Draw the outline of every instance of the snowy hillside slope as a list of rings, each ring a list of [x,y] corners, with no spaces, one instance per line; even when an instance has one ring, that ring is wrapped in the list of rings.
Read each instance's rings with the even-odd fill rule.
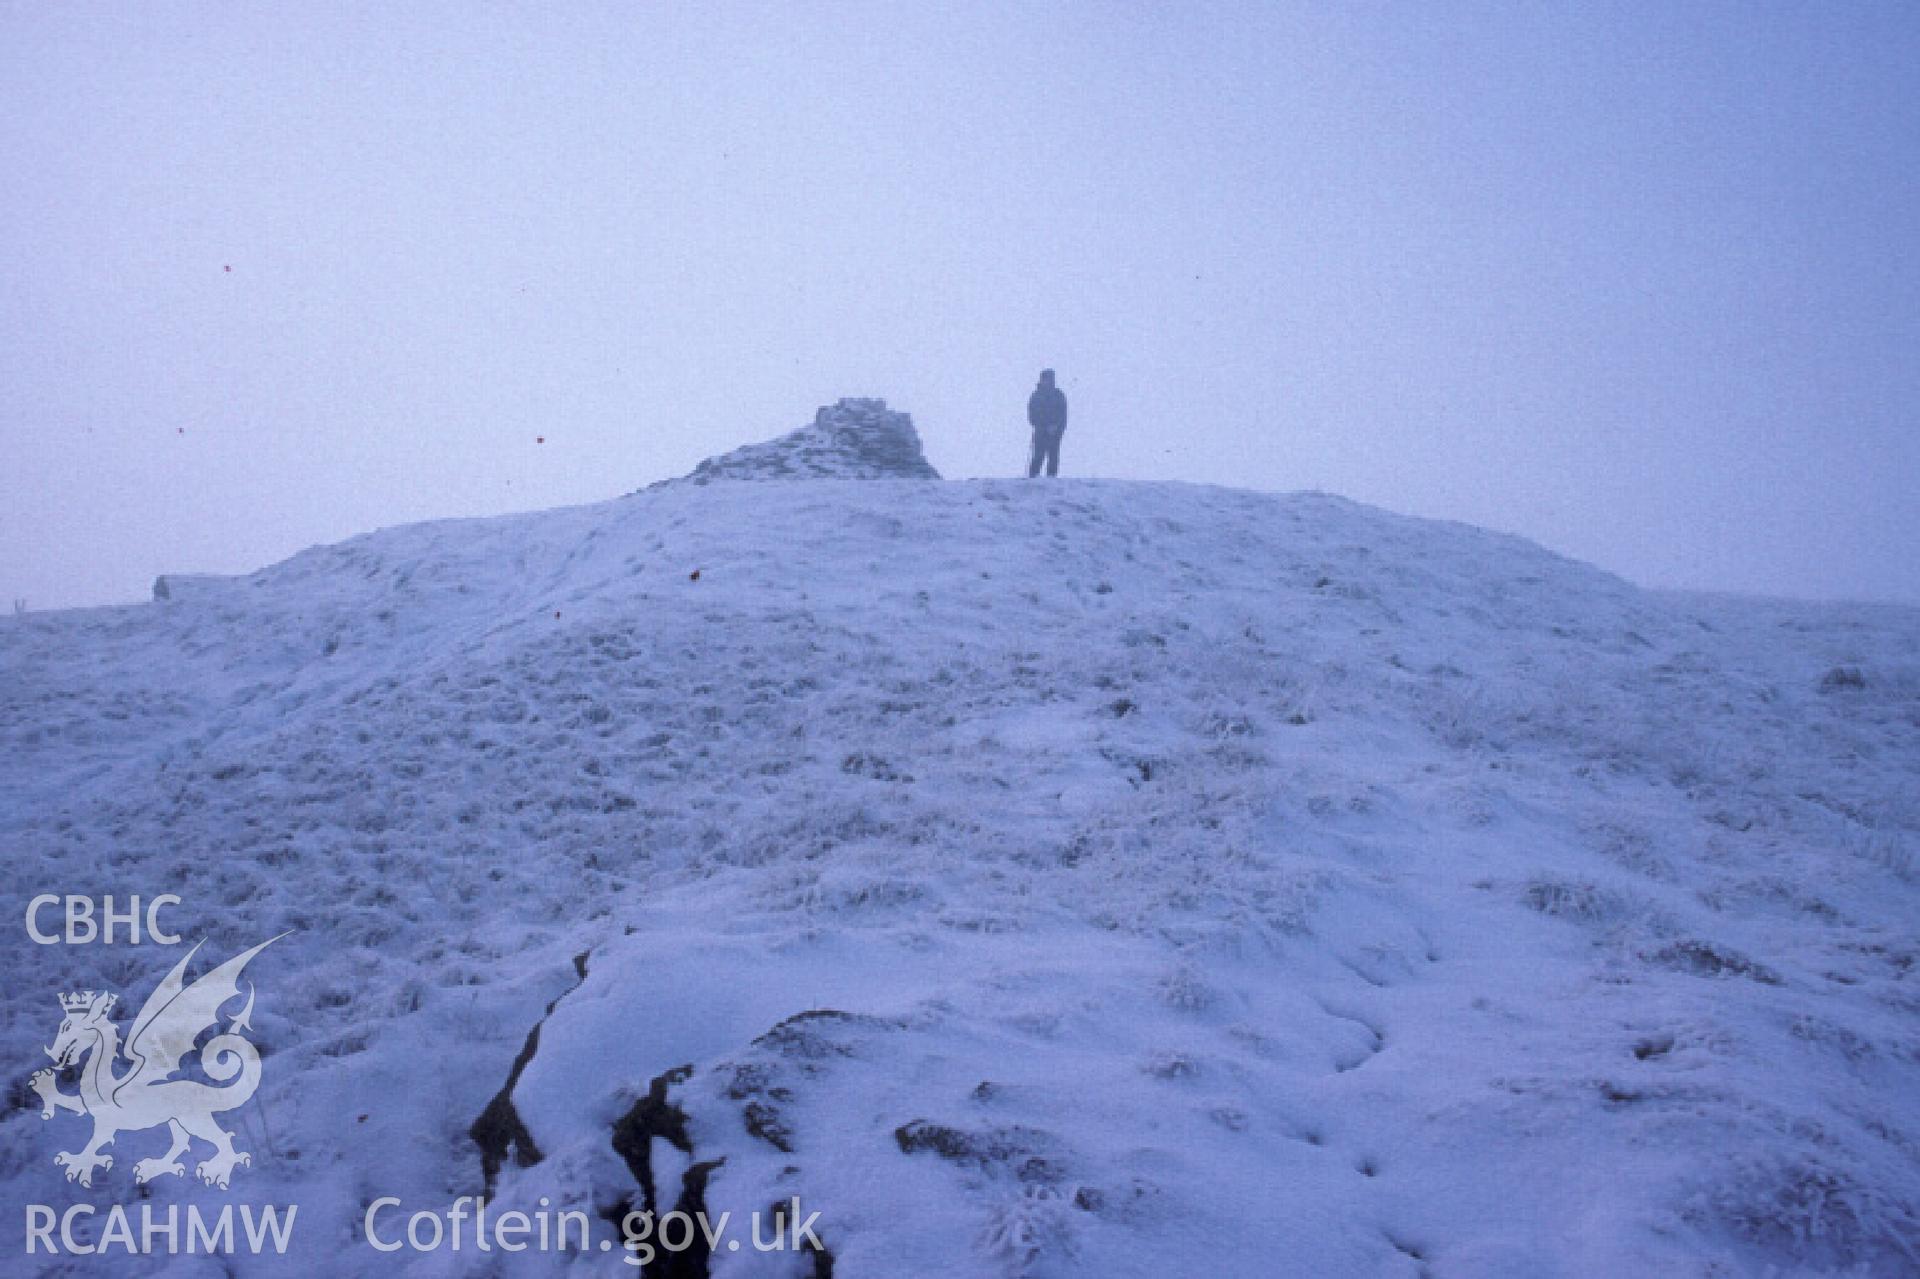
[[[876,1276],[1915,1273],[1920,1225],[1920,617],[1913,610],[1654,595],[1520,540],[1310,494],[1270,495],[1175,484],[802,478],[776,483],[669,484],[596,507],[388,529],[144,606],[31,615],[0,623],[0,810],[8,859],[2,1256],[20,1257],[21,1203],[134,1202],[131,1165],[165,1138],[133,1133],[92,1190],[64,1182],[51,1156],[83,1139],[78,1117],[44,1120],[26,1083],[59,1021],[58,991],[107,987],[136,1002],[178,955],[165,947],[33,946],[18,925],[33,892],[182,896],[166,922],[218,960],[290,928],[252,967],[265,1068],[258,1102],[230,1116],[254,1159],[226,1193],[177,1176],[151,1183],[152,1203],[298,1203],[290,1255],[231,1258],[236,1274],[633,1274],[620,1253],[376,1253],[361,1235],[365,1205],[384,1195],[433,1212],[495,1180],[494,1210],[692,1205],[744,1215],[798,1195],[841,1279]],[[722,1249],[664,1273],[820,1274],[827,1258]]]

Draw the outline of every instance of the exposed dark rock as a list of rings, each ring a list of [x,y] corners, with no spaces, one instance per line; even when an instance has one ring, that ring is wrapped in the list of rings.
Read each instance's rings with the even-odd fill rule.
[[[695,1068],[690,1064],[673,1068],[653,1078],[647,1092],[613,1125],[611,1145],[623,1160],[641,1192],[643,1210],[657,1220],[662,1214],[651,1158],[652,1140],[659,1137],[690,1157],[694,1154],[685,1111],[668,1097],[668,1089],[690,1078]],[[643,1279],[707,1279],[710,1250],[703,1232],[695,1230],[686,1248],[676,1251],[657,1245],[654,1256],[640,1267]],[[726,1160],[694,1161],[682,1176],[680,1188],[671,1209],[696,1221],[704,1219],[706,1186],[711,1173]],[[622,1219],[632,1210],[630,1198],[616,1209]]]
[[[1769,968],[1733,950],[1700,940],[1684,939],[1665,946],[1650,957],[1655,962],[1666,967],[1704,977],[1740,977],[1770,985],[1782,985],[1781,978]]]
[[[969,1131],[917,1119],[895,1129],[895,1140],[903,1153],[931,1152],[947,1160],[988,1168],[1008,1168],[1021,1182],[1054,1183],[1063,1175],[1057,1163],[1036,1151],[1053,1143],[1046,1133],[1018,1126],[978,1131]]]
[[[639,1192],[602,1209],[601,1216],[619,1229],[629,1213],[640,1210],[658,1219],[672,1210],[694,1217],[704,1212],[708,1178],[725,1159],[696,1159],[687,1114],[669,1092],[692,1077],[696,1069],[691,1063],[663,1072],[613,1125],[611,1143],[631,1174]],[[781,1108],[794,1094],[780,1079],[818,1074],[830,1060],[852,1056],[853,1048],[831,1036],[835,1029],[890,1025],[880,1019],[825,1008],[808,1010],[786,1018],[755,1039],[752,1047],[766,1055],[717,1068],[728,1073],[725,1096],[744,1103],[741,1116],[747,1133],[787,1154],[795,1151],[796,1137]],[[689,1279],[708,1275],[708,1244],[698,1237],[686,1249],[673,1254],[662,1248],[640,1270],[644,1279]],[[658,1184],[652,1160],[652,1142],[661,1138],[693,1160],[670,1207],[662,1204],[668,1190]],[[832,1276],[834,1260],[831,1252],[802,1233],[799,1246],[810,1255],[815,1279]],[[785,1223],[785,1205],[776,1205],[774,1221]],[[798,1174],[798,1166],[788,1166],[787,1174]]]
[[[470,1127],[469,1136],[480,1146],[485,1198],[492,1198],[499,1170],[510,1154],[519,1167],[532,1167],[544,1157],[513,1104],[512,1093],[522,1073],[537,1051],[541,1028],[562,998],[586,978],[589,952],[582,952],[572,958],[578,981],[575,986],[549,1002],[541,1019],[529,1032],[504,1084]]]
[[[795,1014],[778,1023],[753,1041],[755,1047],[768,1049],[789,1060],[811,1060],[852,1055],[852,1048],[822,1032],[814,1024],[819,1022],[859,1025],[880,1025],[878,1019],[830,1009],[814,1009]]]
[[[654,1258],[640,1269],[643,1279],[709,1279],[710,1248],[704,1231],[696,1228],[692,1233],[686,1248],[678,1251],[657,1248]],[[704,1221],[706,1216],[706,1188],[711,1172],[726,1162],[723,1158],[693,1163],[683,1176],[680,1194],[672,1210],[695,1222]]]
[[[800,1248],[811,1256],[813,1279],[833,1279],[834,1257],[831,1251],[810,1235],[800,1238]],[[776,1201],[766,1211],[776,1231],[786,1232],[789,1220],[789,1206],[787,1202]]]
[[[779,1111],[766,1102],[750,1101],[743,1107],[743,1121],[749,1134],[768,1143],[784,1153],[793,1153],[792,1132],[785,1124]],[[784,1096],[790,1096],[785,1089],[777,1090]]]
[[[636,1100],[633,1105],[612,1127],[612,1147],[622,1158],[642,1192],[644,1209],[651,1214],[659,1211],[651,1163],[651,1140],[656,1137],[665,1139],[678,1150],[691,1156],[693,1151],[684,1110],[667,1097],[668,1088],[684,1081],[692,1075],[694,1067],[688,1063],[664,1072],[651,1081],[648,1093]]]
[[[796,1068],[802,1074],[816,1073],[819,1061],[851,1055],[852,1049],[821,1032],[825,1025],[856,1026],[873,1020],[832,1009],[813,1009],[789,1016],[755,1039],[752,1046],[771,1054],[772,1060],[750,1060],[733,1064],[725,1093],[730,1099],[743,1102],[742,1117],[747,1133],[788,1154],[794,1151],[794,1135],[782,1112],[782,1106],[793,1098],[791,1089],[776,1082],[785,1071]]]
[[[640,1189],[642,1210],[656,1217],[662,1216],[651,1157],[652,1140],[661,1138],[691,1158],[694,1154],[685,1110],[668,1096],[668,1090],[692,1077],[694,1066],[683,1064],[652,1079],[648,1091],[614,1124],[612,1143]],[[673,1252],[656,1244],[655,1256],[641,1266],[641,1279],[707,1279],[711,1250],[703,1232],[696,1230],[685,1249]],[[670,1210],[697,1222],[705,1218],[707,1185],[713,1171],[725,1164],[725,1157],[692,1162],[683,1175],[677,1197]],[[814,1279],[832,1279],[834,1255],[809,1234],[801,1234],[798,1246],[810,1256]],[[777,1113],[769,1111],[768,1131],[757,1131],[750,1117],[747,1130],[785,1151],[791,1134],[777,1124]],[[729,1096],[753,1095],[759,1077],[751,1071],[737,1071]],[[788,1226],[788,1204],[776,1203],[768,1211],[776,1231],[785,1234]],[[629,1196],[602,1215],[619,1225],[635,1207]],[[784,1089],[770,1089],[768,1095],[789,1096]]]
[[[511,1092],[520,1074],[537,1049],[539,1029],[537,1024],[530,1032],[512,1067],[506,1083],[470,1127],[469,1134],[480,1148],[486,1198],[492,1198],[498,1173],[510,1152],[520,1167],[530,1167],[540,1162],[543,1156],[511,1101]]]

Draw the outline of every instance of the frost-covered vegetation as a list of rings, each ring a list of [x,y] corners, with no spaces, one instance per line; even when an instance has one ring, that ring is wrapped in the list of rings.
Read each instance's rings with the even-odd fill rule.
[[[232,1194],[302,1207],[293,1257],[234,1260],[254,1270],[519,1274],[618,1265],[606,1256],[378,1257],[357,1241],[362,1205],[380,1194],[435,1208],[486,1184],[473,1122],[498,1099],[526,1141],[494,1126],[497,1207],[671,1205],[702,1163],[707,1208],[745,1213],[798,1194],[840,1275],[1733,1274],[1765,1268],[1912,1273],[1919,1191],[1920,619],[1910,610],[1653,595],[1514,539],[1311,495],[1276,496],[1178,485],[813,479],[668,485],[597,507],[387,530],[136,608],[26,614],[0,625],[0,783],[15,920],[32,891],[182,895],[169,923],[220,957],[292,928],[252,969],[266,1062],[259,1104],[235,1116],[256,1156]],[[70,988],[145,992],[174,956],[150,947],[36,947],[7,930],[5,1182],[14,1203],[76,1199],[50,1158],[62,1145],[24,1087]],[[151,1186],[155,1203],[221,1195],[177,1177]],[[766,1274],[764,1257],[716,1254],[713,1275]],[[655,1153],[643,1187],[612,1133]]]

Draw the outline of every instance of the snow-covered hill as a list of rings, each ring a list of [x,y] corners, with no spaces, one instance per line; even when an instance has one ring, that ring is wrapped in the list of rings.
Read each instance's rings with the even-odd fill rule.
[[[20,1257],[21,1204],[137,1203],[130,1165],[165,1145],[161,1131],[125,1134],[91,1190],[66,1183],[51,1157],[85,1139],[80,1117],[43,1121],[26,1081],[60,1022],[59,991],[105,987],[134,1007],[181,952],[160,946],[36,946],[18,925],[33,893],[181,895],[164,920],[216,961],[291,928],[250,967],[265,1063],[259,1101],[227,1116],[254,1157],[227,1192],[164,1176],[149,1202],[299,1204],[289,1257],[234,1257],[236,1273],[633,1274],[601,1214],[677,1203],[745,1216],[797,1195],[841,1279],[919,1275],[1707,1275],[1920,1270],[1920,869],[1920,616],[1912,610],[1658,596],[1509,536],[1393,515],[1334,498],[1126,482],[941,482],[869,401],[824,412],[881,425],[842,454],[810,427],[803,446],[593,507],[397,528],[311,551],[243,579],[176,579],[154,605],[23,616],[0,624],[0,791],[7,883],[2,1255]],[[493,1213],[587,1208],[598,1233],[589,1253],[375,1252],[361,1232],[370,1201],[400,1199],[381,1231],[481,1191],[492,1171]],[[827,1257],[721,1246],[649,1273],[824,1274]]]

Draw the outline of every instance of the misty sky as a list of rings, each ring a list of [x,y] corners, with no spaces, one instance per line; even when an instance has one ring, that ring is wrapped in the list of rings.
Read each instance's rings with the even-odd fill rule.
[[[931,460],[949,477],[1014,474],[1026,459],[1025,399],[1039,366],[1055,366],[1072,403],[1065,472],[1330,491],[1395,509],[1513,530],[1649,585],[1920,601],[1920,5],[1905,3],[1141,4],[61,4],[0,2],[0,594],[35,608],[141,599],[161,571],[247,571],[317,543],[394,523],[595,501],[686,470],[704,456],[793,428],[840,395],[878,395],[915,414]]]

